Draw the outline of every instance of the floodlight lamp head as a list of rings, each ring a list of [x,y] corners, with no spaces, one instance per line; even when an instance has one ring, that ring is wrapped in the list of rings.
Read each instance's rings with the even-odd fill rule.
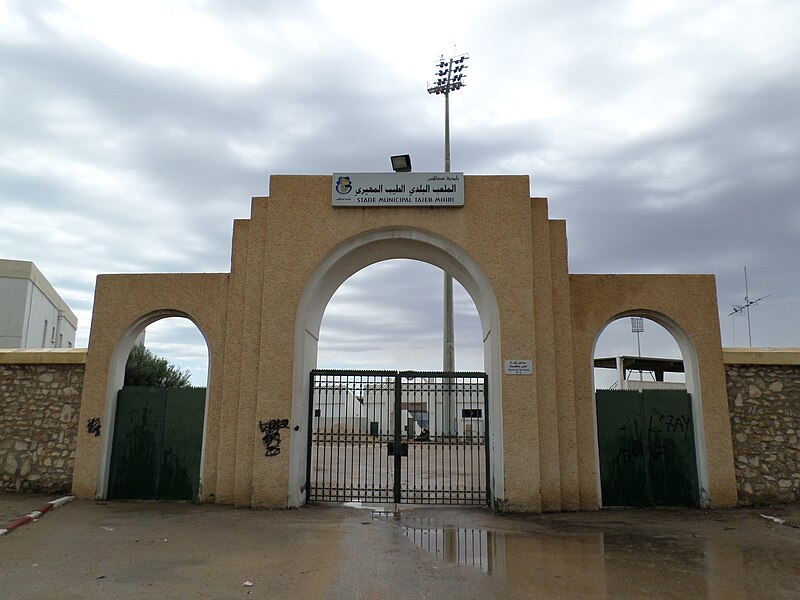
[[[644,332],[644,321],[643,317],[632,316],[631,319],[631,328],[633,333],[640,333]]]
[[[399,155],[391,156],[391,161],[392,167],[394,172],[411,172],[412,169],[410,155],[406,154],[404,155]]]

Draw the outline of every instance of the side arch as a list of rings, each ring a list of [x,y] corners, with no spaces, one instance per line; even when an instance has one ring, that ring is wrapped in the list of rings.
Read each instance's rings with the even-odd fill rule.
[[[88,353],[81,401],[80,422],[85,424],[88,420],[98,418],[101,422],[101,436],[95,436],[84,427],[78,429],[73,478],[73,493],[85,497],[105,498],[107,494],[108,470],[117,390],[122,386],[125,361],[139,331],[154,321],[171,316],[186,317],[196,325],[205,339],[208,351],[208,379],[201,467],[201,501],[213,494],[215,483],[218,429],[207,426],[218,421],[225,343],[225,329],[230,275],[226,273],[204,273],[200,274],[119,274],[98,276],[96,286]]]
[[[720,337],[715,280],[712,275],[570,275],[570,285],[574,363],[576,367],[576,409],[579,443],[580,496],[582,507],[588,508],[600,506],[599,475],[593,377],[593,356],[598,337],[607,324],[620,317],[635,315],[645,316],[660,324],[673,335],[686,361],[687,388],[696,399],[692,406],[696,429],[696,451],[701,503],[716,507],[736,505],[737,497],[726,382]]]
[[[207,337],[202,328],[190,314],[176,309],[160,309],[138,317],[126,327],[113,351],[109,362],[107,392],[105,402],[105,413],[103,421],[106,425],[107,434],[103,438],[100,454],[100,469],[98,470],[97,497],[104,499],[108,497],[111,456],[114,441],[115,421],[117,409],[117,396],[124,383],[127,359],[137,338],[149,325],[166,318],[185,318],[195,325],[205,341],[208,353],[208,371],[210,380],[211,368],[211,353]],[[208,426],[209,385],[207,380],[203,419],[203,436],[201,450],[200,477],[200,490],[203,485],[203,472]]]
[[[308,420],[309,373],[317,364],[317,350],[320,326],[325,309],[336,289],[353,274],[365,267],[381,261],[400,258],[417,260],[434,265],[448,272],[459,281],[473,299],[481,321],[484,349],[484,367],[489,376],[490,420],[489,440],[491,451],[492,502],[504,496],[503,463],[501,364],[500,357],[500,321],[498,304],[487,277],[474,259],[450,240],[416,228],[392,227],[365,232],[341,243],[322,260],[309,277],[299,300],[295,324],[295,346],[293,362],[292,422],[307,424]],[[294,507],[302,505],[305,501],[306,451],[308,432],[304,426],[291,433],[291,444],[288,505]]]
[[[591,354],[594,358],[597,343],[605,329],[612,323],[620,319],[635,316],[644,317],[660,325],[670,333],[678,345],[683,359],[686,381],[686,388],[691,398],[692,419],[695,425],[694,432],[694,440],[700,504],[705,507],[709,505],[709,483],[708,460],[705,443],[702,390],[700,381],[697,351],[689,335],[681,325],[667,315],[657,311],[642,308],[624,311],[613,316],[604,323],[595,336]],[[596,468],[600,473],[597,431],[597,420],[596,403],[592,402],[595,433],[595,455],[597,459]],[[602,505],[602,495],[599,476],[597,482],[597,493]],[[592,361],[591,368],[593,374],[594,366]]]

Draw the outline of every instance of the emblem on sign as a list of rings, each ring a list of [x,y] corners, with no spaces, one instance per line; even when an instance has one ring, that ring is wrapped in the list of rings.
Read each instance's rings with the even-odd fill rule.
[[[346,176],[341,176],[337,178],[336,187],[336,191],[341,194],[348,194],[352,189],[351,178]]]

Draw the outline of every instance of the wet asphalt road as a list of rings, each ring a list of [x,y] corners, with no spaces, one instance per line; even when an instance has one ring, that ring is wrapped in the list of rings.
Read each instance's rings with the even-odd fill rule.
[[[682,599],[800,599],[800,530],[761,518],[762,513],[800,523],[800,506],[716,511],[659,509],[655,510],[624,510],[548,515],[498,516],[481,509],[413,508],[396,513],[338,506],[310,506],[298,510],[264,511],[205,505],[150,503],[98,503],[79,499],[0,538],[0,599],[210,598],[385,598]],[[27,497],[0,495],[0,525],[36,508],[55,497]]]

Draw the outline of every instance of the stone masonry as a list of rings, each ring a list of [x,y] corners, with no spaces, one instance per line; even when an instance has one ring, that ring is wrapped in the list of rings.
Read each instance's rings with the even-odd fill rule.
[[[747,505],[777,502],[799,502],[800,496],[800,365],[726,364],[727,384],[739,502]]]
[[[0,491],[15,492],[62,493],[71,489],[81,395],[83,384],[84,364],[0,364]]]

